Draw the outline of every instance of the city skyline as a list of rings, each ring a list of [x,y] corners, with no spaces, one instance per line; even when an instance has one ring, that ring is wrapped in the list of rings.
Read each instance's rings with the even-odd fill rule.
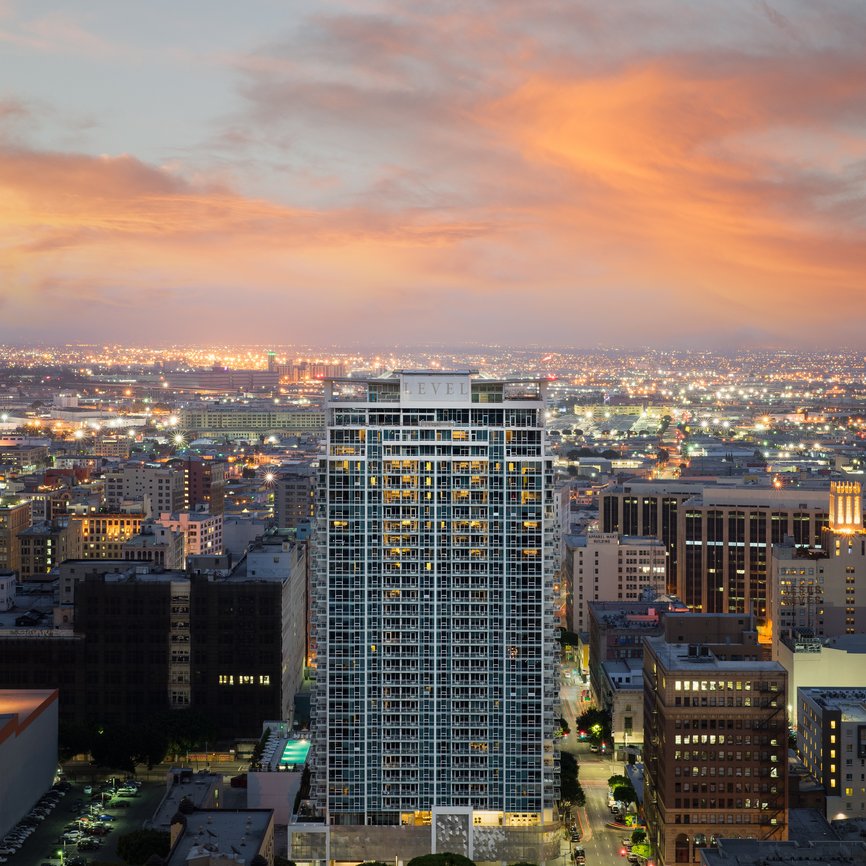
[[[731,348],[741,346],[864,347],[866,236],[862,215],[866,12],[856,3],[709,3],[699,7],[567,4],[477,3],[458,8],[404,8],[392,2],[301,4],[150,4],[146,7],[6,0],[0,4],[3,88],[0,92],[0,220],[7,240],[0,255],[0,343],[105,339],[180,341],[194,329],[217,340],[358,344],[360,327],[366,344],[449,342]]]

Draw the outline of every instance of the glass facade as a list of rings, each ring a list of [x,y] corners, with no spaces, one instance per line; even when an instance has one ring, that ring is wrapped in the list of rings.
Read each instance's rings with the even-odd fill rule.
[[[538,383],[481,381],[470,374],[394,374],[388,379],[327,383],[327,452],[320,465],[312,608],[319,660],[313,701],[315,797],[332,824],[406,824],[436,807],[461,807],[542,816],[559,795],[559,763],[553,737],[559,690],[553,583],[557,542],[552,463],[545,453],[544,404]]]

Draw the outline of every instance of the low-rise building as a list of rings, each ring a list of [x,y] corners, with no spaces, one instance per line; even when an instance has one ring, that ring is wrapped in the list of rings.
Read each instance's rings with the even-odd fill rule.
[[[700,850],[700,861],[703,866],[866,866],[866,845],[862,841],[852,842],[833,840],[826,840],[802,842],[798,841],[761,841],[756,839],[724,838],[719,840],[717,848]]]
[[[590,532],[583,536],[573,536],[567,539],[565,563],[565,585],[569,601],[566,605],[573,610],[570,630],[578,633],[589,628],[588,603],[595,601],[639,601],[643,589],[650,588],[658,593],[664,592],[666,584],[666,553],[663,543],[656,539],[628,536],[612,533]]]
[[[207,509],[198,509],[194,511],[184,511],[177,513],[162,513],[155,522],[164,527],[183,534],[185,538],[187,556],[212,555],[220,555],[223,551],[223,513],[211,514]]]
[[[168,569],[181,569],[185,568],[186,552],[186,539],[184,533],[151,521],[143,523],[140,532],[123,543],[122,548],[123,560],[150,563]]]

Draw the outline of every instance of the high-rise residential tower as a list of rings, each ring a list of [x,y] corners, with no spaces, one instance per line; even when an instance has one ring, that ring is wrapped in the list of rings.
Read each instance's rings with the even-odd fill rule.
[[[470,372],[401,371],[373,380],[334,379],[326,382],[327,451],[320,464],[313,617],[319,656],[313,707],[314,763],[313,798],[329,829],[329,860],[409,858],[418,853],[453,851],[481,861],[546,861],[560,855],[552,811],[559,792],[558,756],[553,735],[558,708],[559,677],[554,618],[554,576],[558,543],[551,461],[546,454],[543,391],[540,382],[488,380]]]

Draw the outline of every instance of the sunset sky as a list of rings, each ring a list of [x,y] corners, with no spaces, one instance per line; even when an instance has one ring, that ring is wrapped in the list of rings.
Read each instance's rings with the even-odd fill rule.
[[[566,347],[866,346],[866,2],[859,0],[508,0],[445,2],[235,0],[0,0],[0,342],[74,341],[294,343],[358,346],[496,343]]]

